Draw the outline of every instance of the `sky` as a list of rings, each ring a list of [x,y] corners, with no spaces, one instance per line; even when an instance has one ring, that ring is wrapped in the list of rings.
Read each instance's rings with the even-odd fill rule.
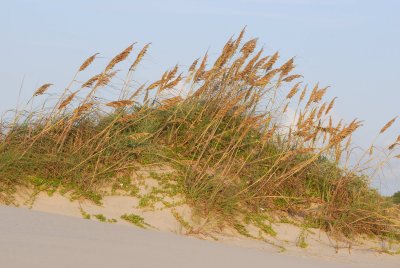
[[[247,38],[257,37],[267,53],[279,51],[282,58],[296,57],[297,72],[304,75],[304,82],[312,84],[319,82],[321,86],[330,86],[328,98],[338,96],[334,115],[350,120],[357,118],[364,121],[364,127],[353,136],[357,146],[367,147],[385,123],[400,113],[400,85],[398,81],[400,77],[400,15],[400,0],[282,0],[278,1],[268,0],[149,0],[145,1],[101,0],[71,0],[65,1],[43,0],[0,0],[1,5],[0,14],[0,111],[15,108],[22,82],[21,100],[27,100],[38,86],[50,82],[61,88],[66,86],[83,60],[93,54],[99,52],[103,64],[133,42],[138,42],[138,46],[151,42],[151,49],[140,67],[141,80],[151,80],[159,77],[164,70],[178,64],[185,67],[209,50],[211,56],[216,56],[229,37],[240,32],[243,27],[247,25]],[[385,195],[400,190],[400,160],[391,162],[391,167],[385,169],[384,176],[372,182]],[[377,142],[385,146],[400,133],[400,121]]]

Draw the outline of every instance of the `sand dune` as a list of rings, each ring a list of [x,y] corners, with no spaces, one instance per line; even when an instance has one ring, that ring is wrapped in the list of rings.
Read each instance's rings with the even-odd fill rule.
[[[279,254],[260,250],[230,246],[208,241],[204,241],[163,232],[144,230],[134,227],[95,222],[82,219],[12,207],[0,206],[0,267],[7,267],[169,267],[322,267],[377,267],[398,267],[399,258],[388,256],[382,257],[376,256],[371,259],[358,260],[354,259],[343,260],[335,259],[319,259],[302,256],[295,256],[283,253]]]

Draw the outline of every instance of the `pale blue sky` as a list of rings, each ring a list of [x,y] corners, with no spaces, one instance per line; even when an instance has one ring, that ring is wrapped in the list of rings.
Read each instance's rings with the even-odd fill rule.
[[[0,80],[0,111],[15,107],[21,80],[25,77],[22,99],[27,99],[35,88],[43,83],[50,82],[61,88],[65,86],[84,58],[98,51],[104,56],[103,63],[135,40],[141,44],[152,42],[150,52],[142,64],[140,73],[146,80],[160,75],[161,71],[176,64],[188,65],[208,49],[215,56],[227,39],[247,25],[247,37],[259,37],[262,45],[269,51],[279,50],[283,57],[296,56],[298,71],[305,76],[305,81],[311,83],[319,81],[321,85],[331,85],[329,96],[339,96],[335,113],[347,119],[356,117],[365,121],[365,126],[354,138],[361,145],[366,145],[387,121],[400,113],[400,86],[398,80],[400,76],[400,0],[364,0],[224,0],[219,1],[171,0],[124,1],[120,0],[73,0],[65,1],[43,0],[2,0],[0,12]],[[400,163],[393,162],[394,175],[387,171],[387,179],[379,181],[382,193],[391,193],[400,189]],[[386,142],[400,132],[398,123],[381,141]]]

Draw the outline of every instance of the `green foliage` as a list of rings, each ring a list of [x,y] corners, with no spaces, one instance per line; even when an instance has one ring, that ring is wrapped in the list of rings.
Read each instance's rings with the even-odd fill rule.
[[[81,210],[80,208],[81,214],[83,218],[88,220],[91,219],[91,215],[90,214],[86,212],[81,208]]]
[[[126,175],[122,177],[120,177],[113,183],[111,193],[115,195],[117,190],[121,190],[131,196],[138,196],[139,192],[139,188],[135,185],[133,185],[130,177]]]
[[[95,218],[101,222],[106,222],[107,220],[107,218],[102,214],[97,214],[93,215]]]
[[[392,197],[393,202],[396,204],[400,204],[400,191],[399,191],[395,193],[394,193]]]
[[[141,228],[145,229],[150,226],[149,224],[145,223],[144,218],[138,215],[134,214],[125,214],[121,216],[121,219],[125,220]]]
[[[171,212],[172,214],[175,218],[181,225],[183,227],[187,230],[192,230],[192,228],[189,222],[186,221],[177,211],[173,210]]]
[[[308,243],[306,241],[307,235],[307,231],[304,229],[303,229],[298,238],[297,242],[297,246],[304,249],[308,247]]]
[[[243,235],[243,236],[251,238],[252,237],[244,225],[240,223],[237,222],[233,224],[233,226],[239,234]]]
[[[256,227],[260,228],[260,230],[266,234],[271,236],[274,237],[277,235],[276,231],[272,228],[271,223],[271,219],[267,216],[265,214],[257,213],[253,213],[247,215],[244,220],[247,223],[251,223],[255,225]],[[266,222],[269,222],[269,224],[266,224]]]

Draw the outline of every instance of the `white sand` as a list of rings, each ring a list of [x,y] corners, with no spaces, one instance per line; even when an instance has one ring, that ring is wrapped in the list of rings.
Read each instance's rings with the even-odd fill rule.
[[[115,224],[110,224],[42,212],[34,211],[23,208],[0,206],[0,267],[41,267],[176,267],[326,267],[400,267],[400,258],[386,255],[374,256],[367,258],[357,258],[339,259],[332,258],[318,259],[299,255],[295,256],[284,253],[275,253],[264,250],[230,246],[219,243],[184,237],[165,232],[145,230],[134,227]]]

